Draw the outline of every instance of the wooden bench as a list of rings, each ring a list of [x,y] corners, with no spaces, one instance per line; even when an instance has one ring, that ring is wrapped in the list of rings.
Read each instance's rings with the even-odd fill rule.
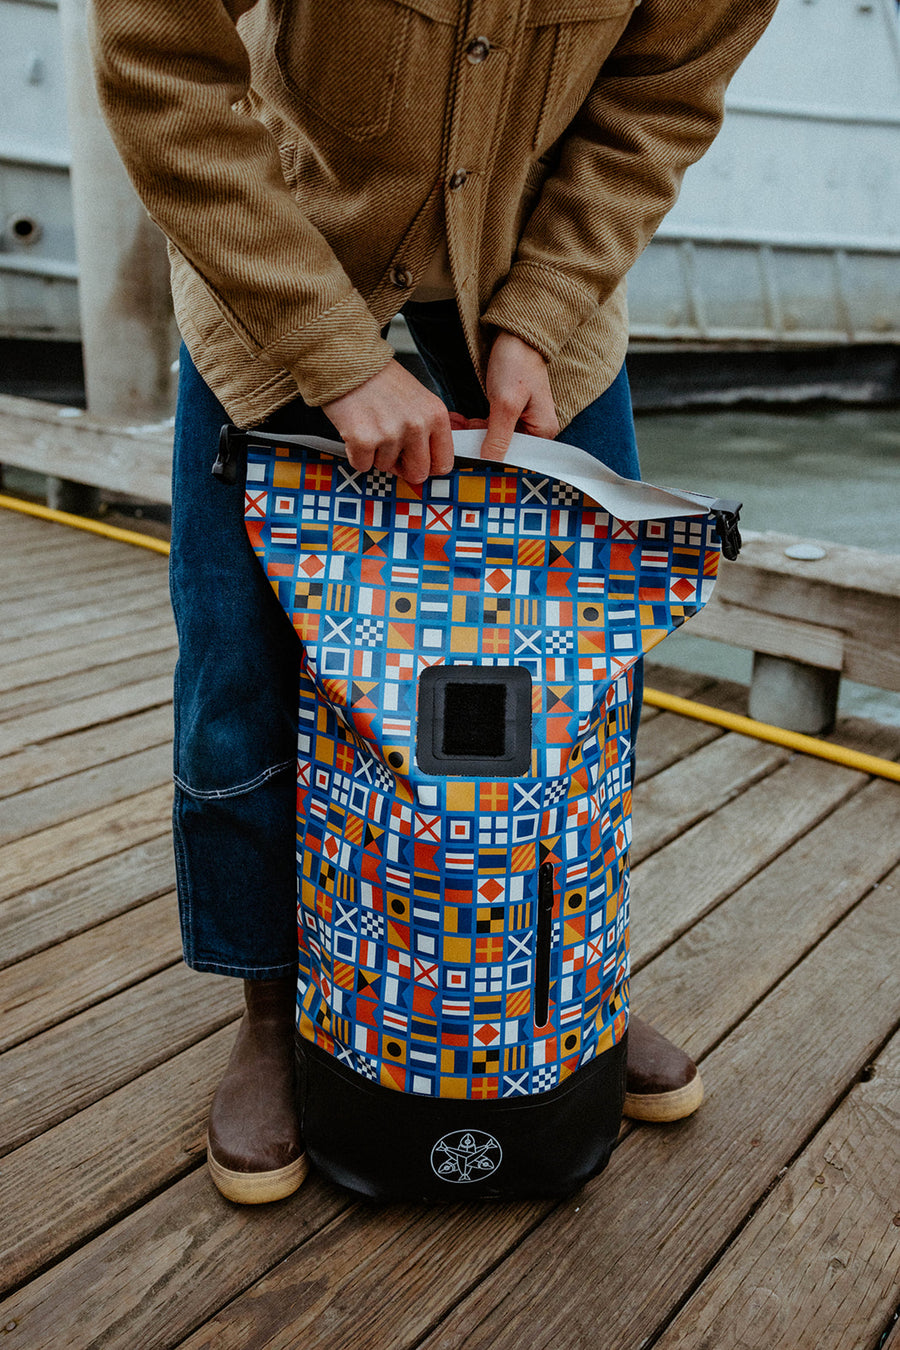
[[[751,717],[814,734],[834,723],[840,676],[889,691],[900,691],[900,556],[827,542],[809,548],[813,541],[776,533],[746,534],[740,557],[734,564],[723,563],[712,602],[691,621],[690,635],[723,641],[755,652],[750,699]],[[821,557],[791,557],[797,552],[821,553]]]
[[[754,651],[755,656],[750,698],[751,716],[798,731],[817,733],[833,725],[841,676],[885,690],[900,691],[900,556],[831,543],[820,544],[821,557],[804,560],[789,556],[785,550],[813,543],[793,536],[769,533],[746,535],[738,562],[723,564],[712,603],[691,622],[690,633]],[[126,427],[103,421],[86,413],[21,398],[0,396],[0,462],[158,501],[170,501],[171,423]]]

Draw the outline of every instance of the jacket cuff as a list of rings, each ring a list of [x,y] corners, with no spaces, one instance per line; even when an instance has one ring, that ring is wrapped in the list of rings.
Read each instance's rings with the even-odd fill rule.
[[[394,356],[394,349],[382,337],[376,320],[357,291],[353,292],[307,324],[284,335],[264,350],[264,357],[290,371],[305,402],[311,406],[321,406],[355,389],[384,368]]]
[[[551,361],[589,314],[597,308],[596,298],[555,268],[538,263],[519,261],[514,264],[500,290],[495,294],[482,318],[482,322],[516,335]]]

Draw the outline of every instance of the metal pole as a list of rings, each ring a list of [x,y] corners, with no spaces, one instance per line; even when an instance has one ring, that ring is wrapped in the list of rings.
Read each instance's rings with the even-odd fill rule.
[[[79,302],[88,411],[93,415],[125,425],[159,422],[171,415],[175,398],[172,368],[177,349],[163,236],[146,214],[129,181],[98,109],[88,49],[86,0],[58,0],[66,75],[68,116],[72,150],[72,198],[79,272]],[[86,492],[97,508],[98,490],[72,484],[78,510],[84,510]],[[54,505],[66,509],[58,495],[67,496],[66,480],[57,480]]]

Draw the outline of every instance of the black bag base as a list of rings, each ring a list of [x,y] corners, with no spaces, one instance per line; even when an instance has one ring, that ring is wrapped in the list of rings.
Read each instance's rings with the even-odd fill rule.
[[[625,1090],[627,1037],[550,1091],[535,1096],[483,1101],[425,1097],[396,1091],[365,1079],[313,1044],[297,1038],[301,1124],[308,1157],[325,1177],[360,1197],[381,1201],[426,1201],[557,1199],[573,1193],[605,1167],[618,1136]]]

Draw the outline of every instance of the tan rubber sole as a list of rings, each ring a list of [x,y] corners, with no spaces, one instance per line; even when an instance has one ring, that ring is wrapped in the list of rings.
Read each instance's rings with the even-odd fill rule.
[[[692,1080],[680,1089],[656,1094],[626,1094],[622,1113],[630,1119],[656,1123],[666,1123],[684,1119],[696,1111],[702,1102],[704,1094],[702,1081],[699,1072]]]
[[[219,1164],[207,1146],[207,1164],[213,1182],[223,1196],[238,1204],[258,1204],[267,1203],[288,1197],[298,1189],[308,1175],[309,1165],[305,1154],[286,1167],[264,1172],[242,1172],[229,1169]]]

